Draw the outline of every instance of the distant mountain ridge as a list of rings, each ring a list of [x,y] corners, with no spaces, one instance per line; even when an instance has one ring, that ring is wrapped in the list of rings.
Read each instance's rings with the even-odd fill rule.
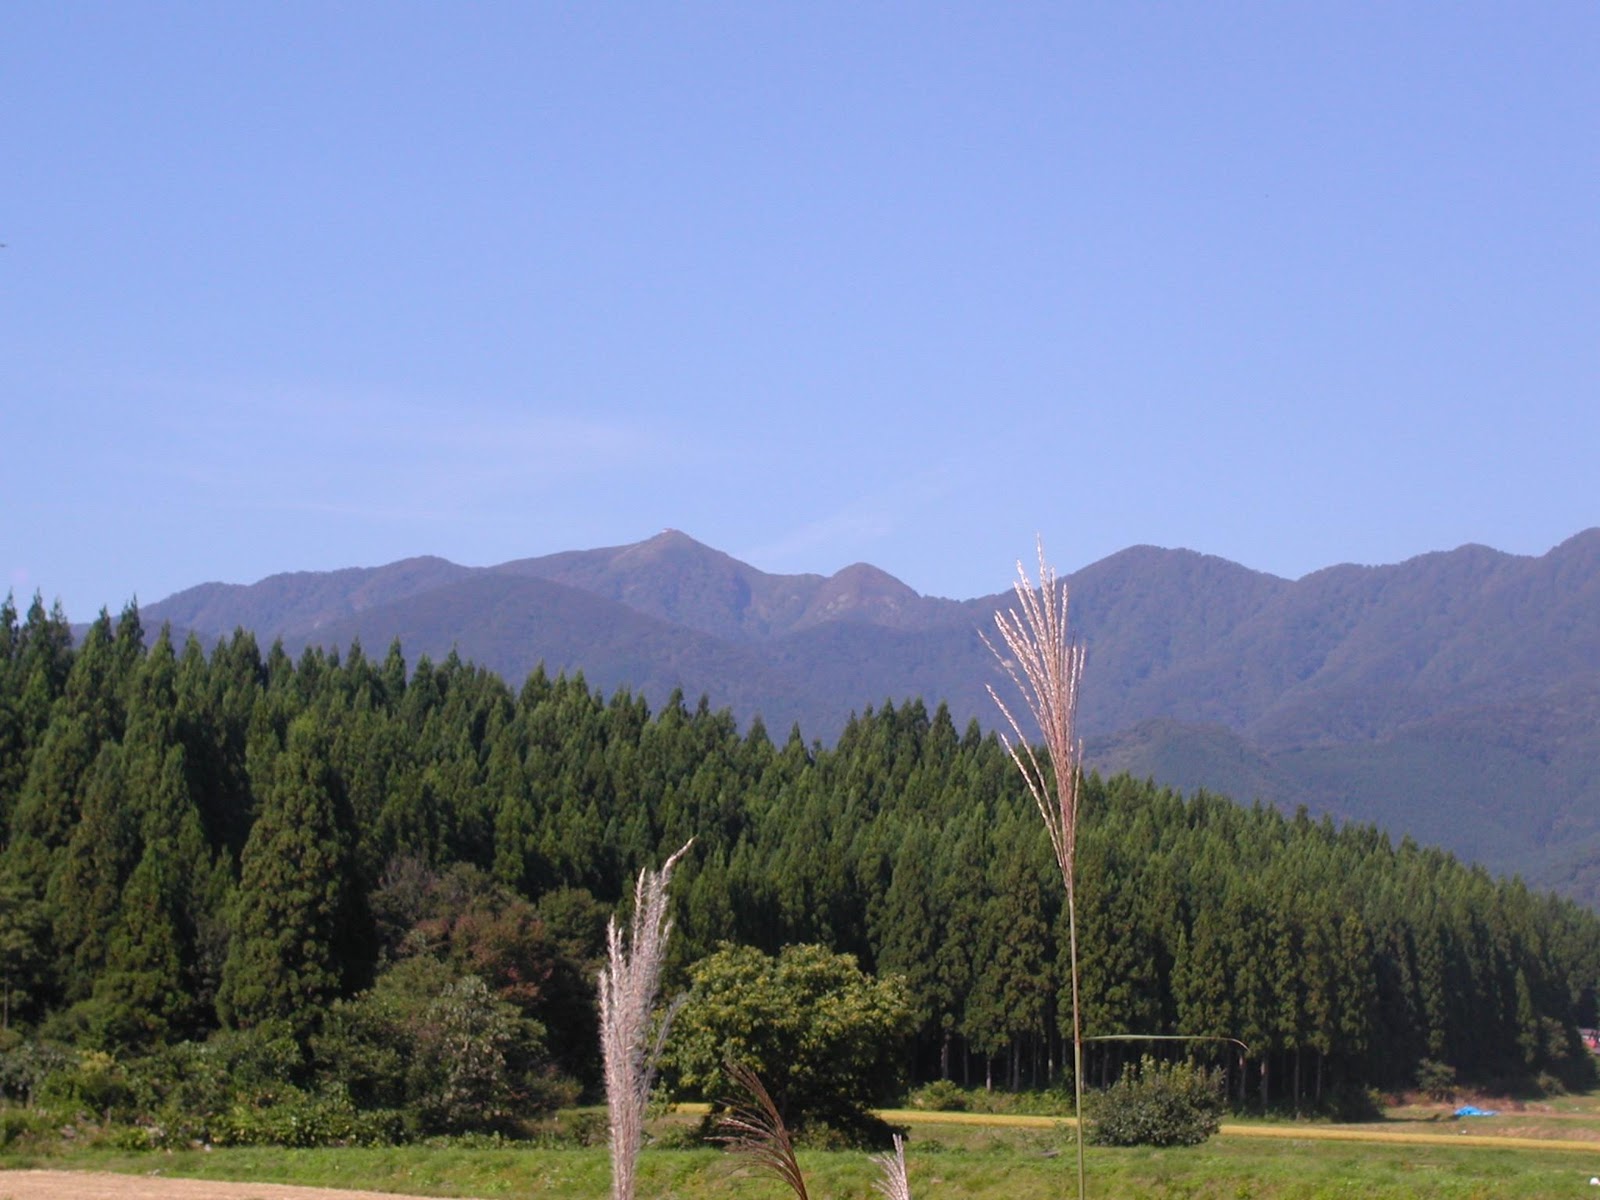
[[[1089,649],[1081,718],[1093,764],[1196,787],[1373,821],[1596,901],[1600,896],[1600,537],[1593,528],[1534,558],[1471,545],[1382,567],[1334,566],[1292,582],[1193,551],[1134,546],[1070,576],[1072,624]],[[409,659],[457,651],[517,682],[534,666],[575,671],[606,691],[628,686],[658,704],[676,687],[748,720],[758,712],[777,736],[797,721],[806,735],[832,740],[852,711],[912,696],[947,703],[958,725],[995,717],[983,686],[999,676],[978,635],[1010,592],[962,601],[927,597],[867,563],[826,575],[770,575],[672,529],[633,545],[566,552],[476,569],[423,557],[377,567],[273,576],[251,585],[204,584],[147,607],[145,617],[214,638],[241,625],[289,647],[362,645],[378,651],[399,635]]]
[[[570,552],[509,562],[489,570],[546,579],[614,600],[659,619],[680,623],[713,636],[750,641],[764,640],[836,620],[876,624],[898,629],[923,628],[956,621],[961,605],[921,596],[908,586],[870,564],[854,563],[831,576],[766,574],[670,528],[645,542],[606,549]]]

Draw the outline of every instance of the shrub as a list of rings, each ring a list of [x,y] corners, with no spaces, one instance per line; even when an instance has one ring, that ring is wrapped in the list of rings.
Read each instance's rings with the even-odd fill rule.
[[[0,1151],[10,1148],[15,1144],[25,1144],[31,1141],[49,1138],[55,1134],[59,1121],[57,1114],[48,1110],[0,1107]]]
[[[1375,1089],[1354,1084],[1345,1084],[1329,1091],[1323,1105],[1323,1110],[1335,1120],[1348,1123],[1374,1121],[1382,1118],[1386,1101],[1384,1096]]]
[[[469,975],[452,983],[424,1009],[415,1040],[417,1059],[411,1078],[414,1105],[427,1129],[447,1134],[504,1129],[521,1108],[534,1108],[527,1086],[529,1070],[523,1061],[525,1046],[542,1042],[543,1030],[521,1016],[513,1005],[496,999],[479,977]]]
[[[77,1068],[78,1060],[77,1055],[65,1047],[42,1041],[18,1041],[0,1054],[0,1097],[8,1098],[30,1106],[44,1081],[52,1075],[71,1072]]]
[[[1430,1099],[1437,1102],[1449,1102],[1455,1099],[1457,1092],[1457,1078],[1455,1068],[1448,1064],[1425,1058],[1419,1065],[1416,1076],[1417,1087]]]
[[[453,977],[449,966],[426,956],[405,960],[385,972],[370,991],[333,1005],[312,1047],[323,1089],[344,1090],[359,1109],[402,1109],[422,1135],[508,1132],[524,1117],[550,1110],[574,1096],[574,1090],[543,1067],[544,1030],[512,1004],[498,998],[478,976]]]
[[[277,1095],[287,1083],[299,1087],[308,1082],[309,1071],[305,1051],[290,1020],[269,1019],[247,1029],[218,1031],[206,1043],[206,1054],[215,1056],[221,1063],[234,1089],[268,1097]]]
[[[1549,1097],[1565,1095],[1568,1090],[1562,1079],[1547,1071],[1541,1071],[1536,1076],[1533,1082],[1533,1088],[1540,1096]]]
[[[1074,1112],[1074,1099],[1070,1078],[1063,1088],[1011,1092],[1000,1088],[988,1089],[981,1087],[961,1090],[961,1096],[966,1112],[998,1115],[1018,1115],[1071,1117]]]
[[[968,1096],[960,1086],[949,1080],[938,1080],[913,1091],[908,1098],[909,1108],[927,1111],[960,1112],[968,1109]]]
[[[845,1120],[829,1123],[814,1117],[806,1125],[795,1132],[794,1138],[797,1148],[808,1150],[837,1151],[881,1151],[890,1147],[894,1136],[906,1134],[905,1127],[891,1125],[875,1114],[849,1114]]]
[[[214,1139],[219,1145],[271,1145],[296,1148],[357,1145],[372,1146],[396,1144],[408,1139],[403,1115],[393,1110],[358,1111],[343,1092],[329,1091],[315,1094],[295,1093],[268,1107],[237,1106],[215,1124]]]
[[[674,1125],[652,1136],[650,1143],[655,1149],[676,1150],[691,1150],[704,1148],[709,1144],[707,1131],[701,1124],[693,1125]]]
[[[1089,1135],[1094,1144],[1116,1146],[1144,1145],[1165,1146],[1200,1144],[1218,1130],[1223,1107],[1221,1074],[1189,1063],[1163,1064],[1146,1055],[1135,1070],[1125,1072],[1113,1086],[1093,1096],[1088,1107]]]
[[[43,1103],[105,1116],[125,1105],[131,1094],[126,1074],[120,1065],[110,1055],[100,1051],[81,1051],[75,1066],[49,1074],[39,1083],[38,1096]]]

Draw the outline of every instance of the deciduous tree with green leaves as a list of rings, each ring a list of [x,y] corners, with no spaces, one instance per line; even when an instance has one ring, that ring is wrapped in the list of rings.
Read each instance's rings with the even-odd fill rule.
[[[872,977],[861,970],[853,957],[816,945],[790,945],[773,958],[752,947],[727,945],[692,968],[692,988],[676,1020],[665,1062],[674,1089],[716,1102],[726,1098],[735,1086],[725,1073],[728,1062],[746,1065],[760,1076],[785,1120],[796,1129],[817,1121],[843,1130],[864,1126],[868,1106],[892,1094],[903,1070],[903,1046],[912,1031],[913,1020],[904,982],[898,976]]]

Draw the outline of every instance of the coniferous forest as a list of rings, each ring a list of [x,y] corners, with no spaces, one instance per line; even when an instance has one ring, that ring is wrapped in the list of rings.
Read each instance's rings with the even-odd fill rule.
[[[596,1088],[595,978],[606,919],[624,903],[635,874],[695,838],[674,882],[669,992],[724,941],[775,952],[805,942],[852,954],[867,972],[903,976],[915,1029],[899,1052],[907,1081],[1041,1088],[1059,1083],[1070,1054],[1062,887],[1044,828],[999,741],[914,698],[858,714],[831,748],[675,698],[656,713],[627,691],[601,697],[579,677],[533,675],[518,687],[454,657],[407,664],[397,643],[381,657],[307,650],[297,661],[241,632],[211,648],[143,631],[135,608],[100,617],[76,643],[64,616],[35,600],[24,616],[8,600],[0,615],[0,1092],[23,1100],[48,1087],[91,1089],[114,1074],[127,1102],[192,1110],[295,1100],[368,1120],[368,1137],[489,1128]],[[1086,1035],[1181,1034],[1239,1038],[1250,1054],[1208,1049],[1239,1104],[1301,1107],[1451,1069],[1464,1081],[1512,1087],[1586,1080],[1593,1067],[1577,1030],[1596,1023],[1600,922],[1593,913],[1385,834],[1201,794],[1188,799],[1128,777],[1085,783],[1077,876]],[[1091,1042],[1086,1082],[1105,1083],[1148,1045]]]

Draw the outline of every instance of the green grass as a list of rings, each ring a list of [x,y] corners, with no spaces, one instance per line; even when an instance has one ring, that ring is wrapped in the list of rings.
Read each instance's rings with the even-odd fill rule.
[[[1592,1156],[1567,1150],[1330,1142],[1293,1138],[1223,1138],[1189,1149],[1091,1149],[1088,1157],[1089,1193],[1096,1200],[1191,1198],[1195,1200],[1331,1200],[1348,1197],[1511,1200],[1588,1194],[1588,1178],[1600,1172],[1600,1143]],[[539,1200],[606,1200],[610,1167],[605,1149],[443,1148],[414,1146],[382,1149],[294,1150],[255,1148],[132,1153],[96,1148],[0,1156],[0,1166],[30,1166],[373,1189],[428,1195]],[[985,1124],[917,1124],[907,1153],[913,1193],[920,1200],[1062,1200],[1076,1194],[1071,1142],[1060,1128],[1007,1128]],[[777,1184],[751,1172],[743,1161],[713,1150],[647,1149],[641,1159],[639,1200],[789,1200]],[[864,1153],[806,1152],[801,1157],[815,1200],[864,1200],[877,1174]]]

